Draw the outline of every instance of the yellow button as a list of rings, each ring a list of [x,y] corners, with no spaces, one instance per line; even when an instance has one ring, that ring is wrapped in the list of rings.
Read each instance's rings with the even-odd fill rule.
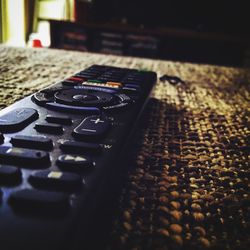
[[[57,171],[53,171],[48,174],[48,178],[52,178],[57,179],[61,178],[62,174],[62,173]]]

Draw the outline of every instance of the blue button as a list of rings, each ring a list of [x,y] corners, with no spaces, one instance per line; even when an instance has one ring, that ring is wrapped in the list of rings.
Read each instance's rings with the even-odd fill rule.
[[[83,107],[67,105],[62,104],[58,103],[47,103],[46,106],[47,108],[59,111],[66,112],[72,112],[82,114],[100,114],[100,110],[98,108],[94,107]]]
[[[102,87],[86,86],[74,86],[74,89],[78,89],[91,90],[99,91],[103,92],[112,93],[117,93],[117,90],[106,88],[108,87]]]
[[[124,87],[127,88],[133,88],[139,90],[140,90],[140,86],[139,86],[135,84],[125,84]]]

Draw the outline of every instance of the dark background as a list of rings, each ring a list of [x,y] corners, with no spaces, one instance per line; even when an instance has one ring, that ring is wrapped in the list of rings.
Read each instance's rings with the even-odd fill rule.
[[[95,0],[93,5],[94,11],[94,19],[101,21],[119,21],[123,18],[126,18],[129,24],[136,25],[144,25],[148,27],[171,27],[210,31],[223,32],[235,34],[245,34],[250,32],[250,15],[247,1],[238,0],[238,1],[231,0],[227,1],[223,0],[212,1],[206,0],[143,0]]]
[[[219,0],[215,1],[201,0],[129,0],[94,0],[90,2],[79,0],[75,0],[75,23],[62,23],[52,20],[51,27],[52,47],[59,48],[81,50],[111,54],[142,57],[159,59],[231,66],[249,66],[250,62],[250,16],[247,1],[231,1]],[[110,38],[110,34],[115,36]]]

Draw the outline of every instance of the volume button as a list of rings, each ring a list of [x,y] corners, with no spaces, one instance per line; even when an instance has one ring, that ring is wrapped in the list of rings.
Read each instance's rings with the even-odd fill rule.
[[[106,119],[105,118],[101,118],[98,116],[91,116],[86,118],[74,129],[73,134],[73,136],[77,139],[91,139],[91,138],[95,139],[101,137],[106,133],[110,126],[110,122]]]

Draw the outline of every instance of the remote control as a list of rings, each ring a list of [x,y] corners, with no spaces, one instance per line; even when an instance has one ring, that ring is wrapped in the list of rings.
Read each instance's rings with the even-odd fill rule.
[[[24,249],[28,250],[33,249],[53,250],[62,249],[84,249],[80,242],[92,221],[92,212],[98,208],[99,200],[104,199],[102,191],[111,183],[109,178],[114,178],[113,173],[118,172],[122,161],[121,156],[128,143],[128,139],[156,81],[157,75],[153,72],[99,65],[94,65],[23,99],[0,111],[0,246],[1,250]]]

